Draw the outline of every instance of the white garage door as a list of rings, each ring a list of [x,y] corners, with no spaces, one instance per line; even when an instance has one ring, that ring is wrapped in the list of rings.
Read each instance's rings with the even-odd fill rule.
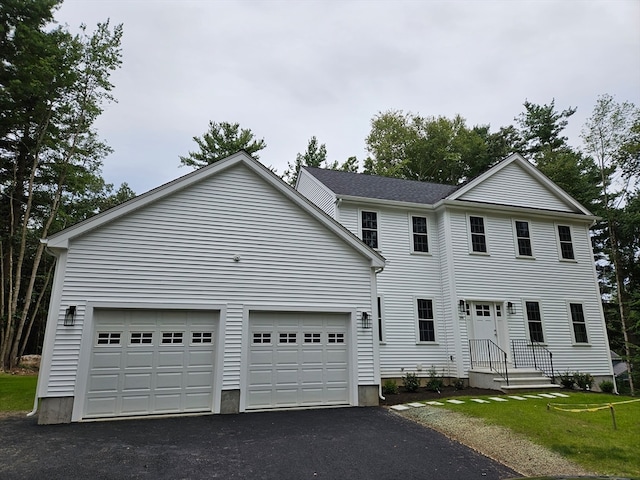
[[[249,363],[247,409],[258,409],[349,404],[349,356],[348,315],[327,313],[252,312],[250,316]]]
[[[93,341],[84,411],[85,418],[211,411],[213,400],[214,351],[219,312],[185,311],[119,310],[95,310]]]

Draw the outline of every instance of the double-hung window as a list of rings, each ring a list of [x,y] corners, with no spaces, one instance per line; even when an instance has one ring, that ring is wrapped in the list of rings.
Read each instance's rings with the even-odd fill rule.
[[[557,228],[558,233],[558,237],[560,248],[561,258],[567,260],[573,260],[575,259],[572,240],[571,229],[569,226],[563,225],[558,225]]]
[[[435,342],[435,327],[433,305],[432,299],[417,299],[418,323],[419,342]]]
[[[411,216],[412,224],[412,248],[413,252],[429,253],[429,248],[428,235],[427,218],[420,216]]]
[[[378,226],[377,213],[369,211],[361,211],[361,223],[362,239],[366,244],[372,248],[377,249],[378,247]]]
[[[588,343],[588,339],[584,312],[582,304],[578,303],[570,303],[570,310],[573,328],[575,343]]]
[[[526,310],[529,332],[530,341],[543,343],[544,339],[542,319],[539,303],[534,301],[526,301]]]
[[[472,252],[479,253],[487,253],[487,246],[484,219],[483,217],[474,216],[470,216],[469,220],[471,236],[471,242]]]
[[[529,226],[529,222],[516,220],[515,223],[516,240],[517,242],[518,256],[525,257],[533,257],[533,253],[530,232]]]

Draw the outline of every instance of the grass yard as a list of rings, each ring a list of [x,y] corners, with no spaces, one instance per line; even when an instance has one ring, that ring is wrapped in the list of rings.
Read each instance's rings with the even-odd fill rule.
[[[614,405],[617,430],[613,428],[611,412],[609,408],[590,412],[570,412],[547,408],[547,404],[564,404],[560,408],[578,409],[589,408],[581,405],[587,404],[591,407],[637,399],[637,398],[593,393],[567,392],[568,398],[513,400],[501,394],[508,402],[477,403],[466,400],[464,404],[457,404],[446,403],[445,408],[474,416],[483,418],[487,423],[503,426],[524,435],[532,441],[548,448],[589,470],[608,475],[633,476],[640,476],[640,401]]]
[[[21,411],[32,411],[34,399],[36,389],[37,375],[15,375],[0,373],[0,413],[4,412]]]

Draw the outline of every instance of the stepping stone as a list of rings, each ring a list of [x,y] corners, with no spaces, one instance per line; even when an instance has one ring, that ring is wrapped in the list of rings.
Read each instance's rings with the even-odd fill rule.
[[[450,399],[446,401],[449,403],[458,404],[464,404],[465,402],[458,400],[454,399]]]
[[[398,411],[402,411],[410,409],[411,408],[405,405],[393,405],[395,406],[391,406],[390,408],[395,410]]]
[[[539,399],[543,397],[542,396],[534,395],[523,395],[527,398],[535,399]]]
[[[554,397],[558,397],[567,398],[570,396],[562,393],[552,393],[554,394],[550,394],[548,395],[553,395]]]
[[[423,407],[426,405],[423,403],[414,402],[406,404],[408,405],[415,408]]]
[[[436,406],[440,406],[444,405],[443,403],[436,401],[428,401],[430,402],[425,402],[429,405]]]
[[[538,395],[540,395],[540,397],[549,398],[555,398],[557,397],[553,394],[543,393],[542,393]]]
[[[510,396],[508,397],[516,400],[526,400],[526,398],[519,396]]]
[[[478,403],[491,403],[486,400],[482,399],[471,399],[471,401]]]
[[[489,397],[489,400],[492,400],[498,402],[507,402],[508,400],[504,398],[498,397]]]

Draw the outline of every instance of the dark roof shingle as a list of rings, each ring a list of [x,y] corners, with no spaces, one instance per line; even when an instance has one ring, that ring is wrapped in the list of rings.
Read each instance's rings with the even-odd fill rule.
[[[433,204],[445,198],[460,187],[448,185],[364,174],[338,171],[312,167],[302,167],[309,173],[339,196],[341,195],[424,204]]]

